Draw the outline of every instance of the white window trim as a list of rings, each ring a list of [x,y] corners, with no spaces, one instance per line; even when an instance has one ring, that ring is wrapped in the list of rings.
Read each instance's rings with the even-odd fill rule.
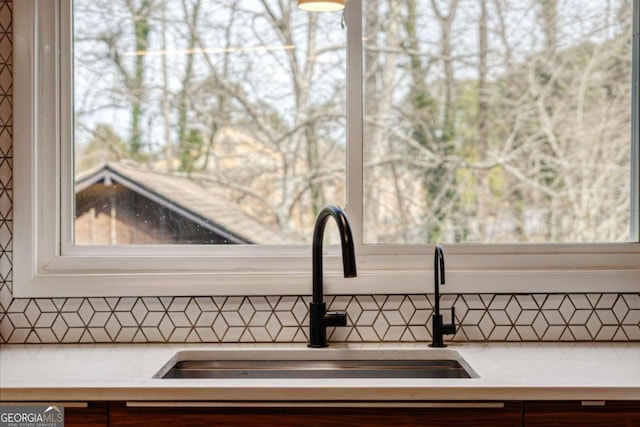
[[[51,17],[69,21],[69,0],[21,0],[14,3],[14,277],[14,297],[53,297],[203,295],[303,295],[311,293],[311,246],[178,246],[74,247],[70,244],[71,223],[63,221],[64,213],[72,212],[72,174],[61,174],[59,170],[71,170],[71,149],[59,143],[71,139],[70,120],[67,126],[62,118],[71,116],[70,96],[63,96],[70,84],[69,50],[59,46],[70,46],[70,31]],[[445,245],[447,268],[447,284],[443,292],[455,293],[640,292],[640,243],[617,244],[511,245]],[[337,247],[327,248],[325,259],[325,293],[330,294],[420,294],[433,292],[432,260],[433,245],[362,245],[362,229],[354,226],[359,277],[346,280],[341,277]],[[346,12],[348,27],[348,93],[347,212],[350,219],[362,218],[362,89],[360,85],[362,65],[361,44],[361,1],[348,0]],[[638,173],[640,141],[637,122],[632,131],[634,167],[631,187],[636,191],[640,184]],[[639,117],[638,58],[635,54],[633,117]],[[634,0],[634,52],[638,51],[638,2]],[[638,218],[634,218],[633,232],[638,241]],[[640,201],[634,200],[631,207],[637,213]]]

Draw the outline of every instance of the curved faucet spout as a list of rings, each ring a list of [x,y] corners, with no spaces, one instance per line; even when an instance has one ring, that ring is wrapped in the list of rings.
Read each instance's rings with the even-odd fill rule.
[[[436,244],[434,252],[434,283],[435,311],[438,315],[440,311],[439,302],[440,296],[439,289],[439,285],[445,284],[445,273],[444,254],[442,246],[440,244]]]
[[[451,307],[451,312],[452,324],[444,324],[440,310],[440,285],[445,285],[445,271],[444,254],[442,246],[437,244],[435,248],[434,255],[434,312],[432,318],[432,335],[433,339],[431,344],[428,345],[431,347],[444,347],[448,346],[443,341],[443,335],[451,335],[456,333],[455,307]]]
[[[345,278],[357,276],[354,245],[351,229],[345,213],[341,208],[335,205],[329,205],[322,210],[317,217],[314,229],[312,254],[313,272],[313,302],[322,302],[323,298],[323,281],[322,277],[323,269],[323,260],[322,256],[323,248],[324,231],[329,217],[333,217],[338,227],[342,250],[343,269]]]
[[[344,277],[353,277],[357,276],[354,246],[351,230],[346,215],[340,207],[333,205],[329,205],[320,212],[316,220],[312,245],[313,281],[313,299],[309,306],[309,347],[318,348],[327,346],[326,327],[347,326],[347,314],[340,312],[327,312],[326,305],[323,300],[323,253],[322,249],[323,245],[324,231],[329,217],[333,217],[337,224],[341,242]]]

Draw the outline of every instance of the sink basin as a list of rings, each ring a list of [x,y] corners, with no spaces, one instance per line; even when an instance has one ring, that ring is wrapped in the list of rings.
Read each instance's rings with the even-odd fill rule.
[[[183,361],[177,362],[160,378],[472,378],[466,369],[456,360],[383,360],[379,361],[359,360],[312,361],[300,360],[252,361],[212,360],[210,361]]]
[[[275,351],[263,351],[250,360],[245,353],[227,354],[223,351],[193,352],[182,352],[173,357],[154,377],[166,379],[233,379],[337,378],[473,378],[478,376],[455,350],[433,351],[425,350],[405,353],[394,351],[391,358],[385,358],[385,351],[362,352],[356,351],[343,351],[333,355],[340,358],[334,358],[330,352],[318,358],[317,352],[301,352],[283,357],[282,353]]]

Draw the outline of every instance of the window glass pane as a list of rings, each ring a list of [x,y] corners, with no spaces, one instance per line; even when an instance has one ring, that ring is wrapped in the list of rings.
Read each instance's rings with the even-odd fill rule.
[[[364,240],[369,243],[479,242],[484,243],[555,243],[628,241],[630,237],[630,196],[632,0],[367,0],[363,8],[365,77],[364,182]]]
[[[327,203],[345,204],[345,34],[339,13],[312,14],[297,10],[296,3],[270,0],[75,0],[73,7],[74,33],[74,140],[76,211],[75,244],[249,243],[262,244],[292,244],[308,242],[316,213]]]

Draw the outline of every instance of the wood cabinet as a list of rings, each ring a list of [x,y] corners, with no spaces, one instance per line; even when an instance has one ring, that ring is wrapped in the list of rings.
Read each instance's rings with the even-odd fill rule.
[[[70,407],[66,405],[64,410],[65,420],[64,427],[88,427],[92,426],[97,427],[108,427],[108,402],[89,402],[86,407],[78,406]]]
[[[610,401],[595,402],[589,401],[584,402],[578,401],[540,401],[538,402],[524,402],[524,427],[537,427],[560,426],[567,427],[574,426],[587,427],[592,426],[623,427],[640,426],[640,402]]]
[[[180,404],[160,404],[150,407],[130,407],[122,402],[110,404],[110,426],[115,427],[140,426],[209,426],[258,427],[276,426],[280,427],[293,426],[316,427],[339,426],[343,427],[356,426],[374,427],[379,426],[392,427],[413,426],[481,426],[501,427],[520,426],[522,421],[522,402],[507,402],[502,404],[475,402],[477,403],[434,403],[411,407],[378,407],[374,404],[370,407],[238,407],[234,408],[208,407],[206,403]]]
[[[636,427],[640,426],[640,401],[586,401],[510,401],[506,402],[425,402],[407,403],[375,402],[355,407],[341,407],[339,403],[303,406],[262,406],[258,403],[255,407],[231,406],[218,402],[141,402],[128,405],[124,402],[93,402],[69,405],[59,404],[65,408],[65,427],[87,427],[182,426],[195,427],[204,426],[261,427],[278,426],[326,427],[331,425],[340,427],[361,426],[374,427],[378,426],[393,427],[414,426],[437,427],[441,426],[506,427],[548,427],[553,426],[574,427]],[[36,405],[24,401],[23,405]]]

